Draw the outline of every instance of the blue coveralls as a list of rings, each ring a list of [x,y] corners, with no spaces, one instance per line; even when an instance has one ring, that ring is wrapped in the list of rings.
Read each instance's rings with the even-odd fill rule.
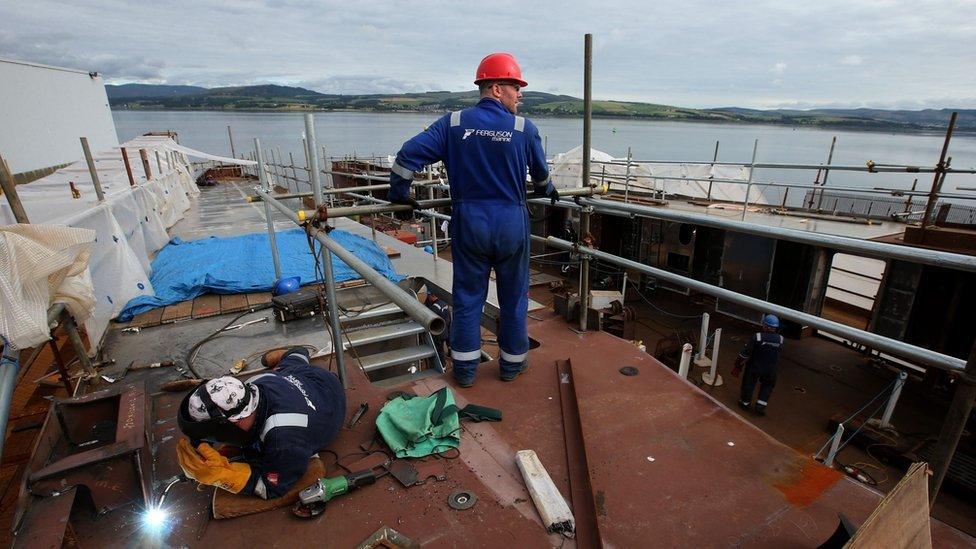
[[[741,387],[740,398],[743,405],[750,405],[755,387],[759,383],[759,393],[756,401],[757,407],[766,407],[776,382],[779,355],[784,341],[783,335],[771,332],[757,332],[745,345],[739,355],[746,360]]]
[[[259,400],[254,427],[257,431],[255,444],[244,452],[244,457],[251,467],[251,476],[243,492],[269,499],[284,495],[305,473],[310,458],[335,438],[346,415],[346,397],[336,374],[309,365],[308,351],[300,348],[285,353],[274,372],[257,375],[247,381],[258,387]]]
[[[540,136],[534,124],[526,118],[513,115],[497,100],[483,97],[476,106],[444,116],[404,144],[392,168],[390,201],[407,198],[413,173],[432,163],[443,161],[447,168],[452,198],[452,217],[449,230],[452,240],[454,321],[452,325],[451,342],[454,376],[461,381],[473,379],[480,357],[481,344],[480,321],[487,294],[490,270],[495,269],[500,312],[498,340],[500,349],[500,368],[502,375],[515,373],[523,367],[528,351],[526,320],[528,295],[529,219],[525,201],[527,171],[536,189],[552,190]]]

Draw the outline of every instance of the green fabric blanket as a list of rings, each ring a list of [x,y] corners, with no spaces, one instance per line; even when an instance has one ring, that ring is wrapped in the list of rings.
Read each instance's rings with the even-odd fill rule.
[[[388,446],[394,451],[397,458],[417,458],[459,447],[460,443],[460,423],[457,409],[452,391],[447,386],[427,397],[398,397],[388,402],[381,410],[376,421],[377,428]]]

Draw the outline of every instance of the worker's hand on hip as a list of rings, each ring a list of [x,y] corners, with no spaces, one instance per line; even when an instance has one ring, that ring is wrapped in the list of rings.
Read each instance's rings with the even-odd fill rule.
[[[250,465],[243,463],[232,463],[208,444],[203,442],[195,450],[186,439],[182,439],[178,442],[177,451],[179,464],[187,477],[195,480],[201,484],[219,487],[233,493],[239,493],[246,485],[251,475]]]
[[[394,212],[394,216],[401,221],[408,221],[414,218],[415,210],[422,209],[421,205],[415,200],[408,197],[406,198],[391,200],[391,204],[406,205],[411,206],[412,210],[398,211]]]
[[[555,188],[551,186],[535,188],[533,194],[533,198],[550,198],[551,205],[555,205],[555,203],[559,200],[559,196],[558,192]]]

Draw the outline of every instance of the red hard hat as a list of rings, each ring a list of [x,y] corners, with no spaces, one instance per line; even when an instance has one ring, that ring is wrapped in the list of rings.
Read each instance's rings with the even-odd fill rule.
[[[511,54],[502,52],[503,53],[492,53],[482,59],[477,69],[475,82],[473,83],[478,84],[484,81],[497,80],[509,80],[517,82],[520,87],[526,87],[527,83],[522,78],[520,67],[515,59]]]

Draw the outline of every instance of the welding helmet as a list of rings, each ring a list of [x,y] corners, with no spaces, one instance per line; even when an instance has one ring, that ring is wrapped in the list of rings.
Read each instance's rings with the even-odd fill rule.
[[[779,328],[780,324],[778,317],[772,314],[766,314],[762,319],[762,326],[777,329]]]
[[[257,388],[251,384],[227,376],[209,380],[187,394],[181,402],[177,416],[179,429],[189,438],[194,447],[202,441],[218,442],[241,447],[249,446],[254,440],[253,429],[246,431],[237,426],[232,420],[249,415],[255,411],[259,398]],[[230,408],[224,408],[214,401],[213,394],[219,394],[213,390],[226,380],[232,380],[245,389],[240,391],[240,397],[234,400]]]

